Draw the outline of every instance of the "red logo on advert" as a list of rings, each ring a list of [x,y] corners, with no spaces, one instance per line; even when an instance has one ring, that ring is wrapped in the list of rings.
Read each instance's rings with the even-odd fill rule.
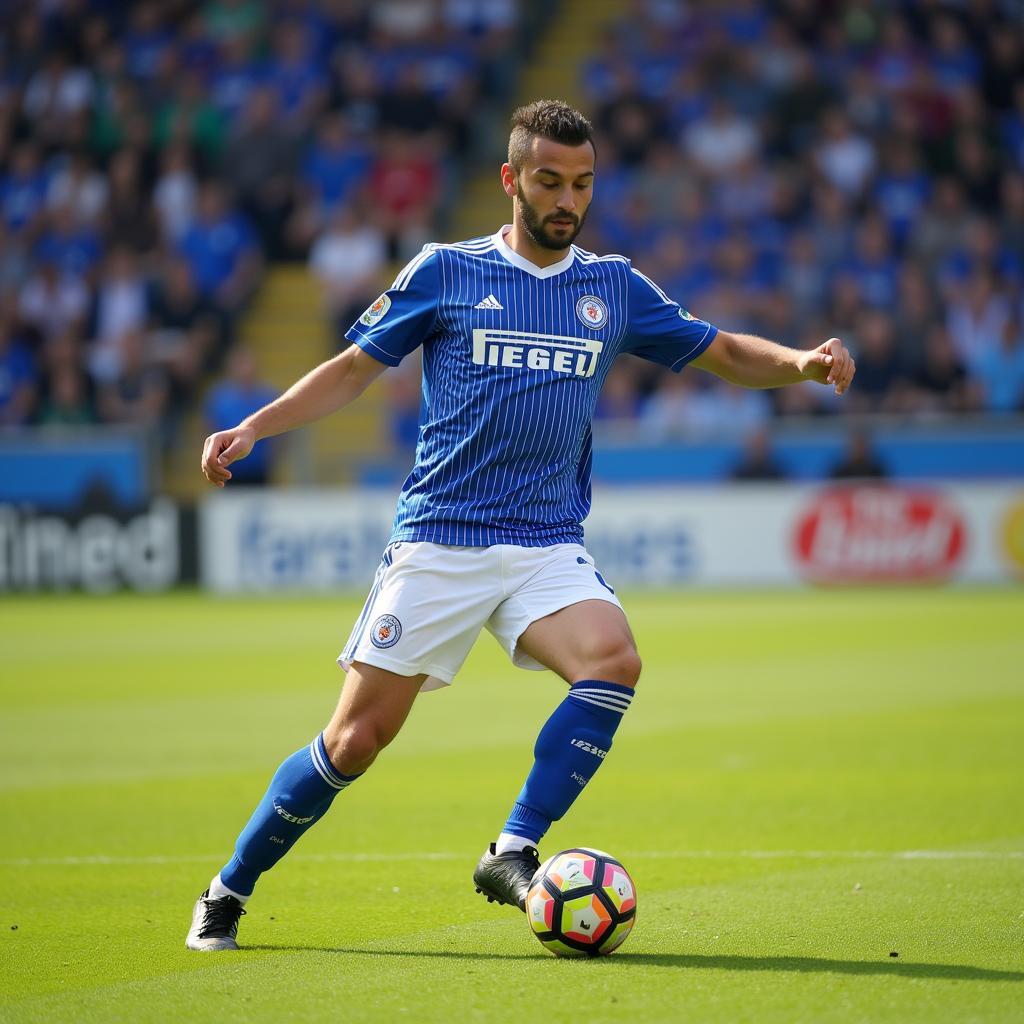
[[[965,550],[965,528],[961,516],[948,500],[933,492],[880,486],[856,487],[836,488],[822,493],[798,523],[794,537],[797,560],[809,578],[822,582],[848,583],[928,581],[949,576]]]

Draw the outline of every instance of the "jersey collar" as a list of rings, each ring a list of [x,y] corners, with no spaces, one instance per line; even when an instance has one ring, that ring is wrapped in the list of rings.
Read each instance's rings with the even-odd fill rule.
[[[520,269],[540,279],[546,279],[557,275],[568,269],[574,261],[575,255],[571,245],[567,254],[561,261],[546,267],[539,267],[511,249],[505,241],[505,236],[511,229],[511,225],[505,224],[492,237],[496,249],[508,262]]]

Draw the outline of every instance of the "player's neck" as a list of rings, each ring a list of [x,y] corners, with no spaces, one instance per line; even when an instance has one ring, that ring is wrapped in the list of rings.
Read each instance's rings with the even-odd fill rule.
[[[505,242],[511,250],[541,269],[549,267],[565,259],[569,251],[569,246],[561,250],[551,249],[538,245],[522,227],[518,222],[514,221],[509,231],[504,237]]]

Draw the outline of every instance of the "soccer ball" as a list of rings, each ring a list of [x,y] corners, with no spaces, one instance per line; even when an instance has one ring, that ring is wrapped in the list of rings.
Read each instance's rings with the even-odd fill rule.
[[[577,957],[608,955],[620,946],[633,928],[636,911],[636,888],[629,874],[621,863],[607,853],[589,848],[577,848],[559,852],[544,863],[533,877],[526,902],[526,913],[533,931],[543,946],[556,956]]]

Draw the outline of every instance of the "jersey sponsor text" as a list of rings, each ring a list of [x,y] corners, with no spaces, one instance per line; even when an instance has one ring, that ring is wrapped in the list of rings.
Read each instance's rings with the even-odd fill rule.
[[[478,328],[473,330],[473,362],[479,365],[537,370],[550,370],[554,372],[588,378],[594,375],[604,343],[599,340],[507,330],[493,330]]]

